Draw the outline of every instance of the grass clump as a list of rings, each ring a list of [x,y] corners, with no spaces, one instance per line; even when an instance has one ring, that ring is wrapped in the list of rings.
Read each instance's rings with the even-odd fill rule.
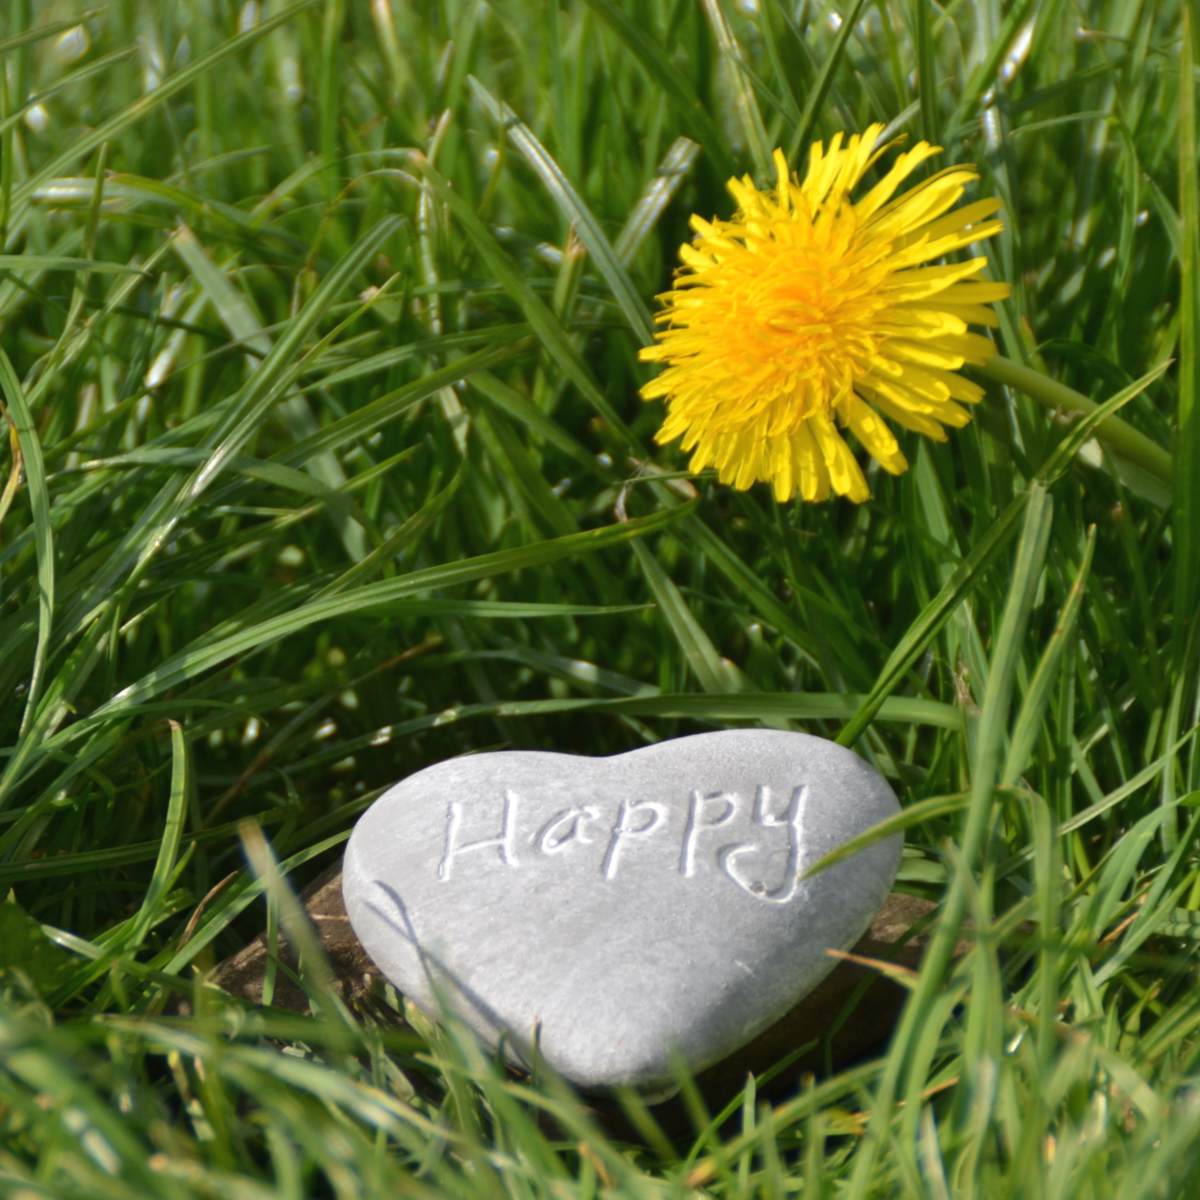
[[[113,3],[13,0],[0,16],[0,896],[0,1192],[16,1197],[1039,1195],[1169,1196],[1187,1190],[1200,1128],[1198,938],[1200,505],[1194,51],[1184,5],[1061,5],[803,5],[621,0],[568,3]],[[508,1079],[455,1031],[389,1031],[341,1004],[311,938],[301,975],[312,1014],[248,1009],[194,982],[265,927],[306,939],[292,893],[334,861],[354,819],[388,783],[428,763],[473,749],[521,746],[603,755],[685,732],[741,723],[800,728],[849,742],[890,778],[908,812],[901,887],[943,904],[943,919],[896,1035],[874,1060],[767,1095],[752,1078],[722,1114],[691,1095],[692,1131],[669,1132],[633,1097],[620,1133],[559,1083]],[[896,479],[872,471],[868,504],[805,506],[723,488],[652,444],[661,411],[638,400],[652,295],[664,288],[690,213],[727,215],[726,177],[770,178],[770,152],[878,120],[979,166],[985,191],[1005,201],[993,271],[1014,285],[996,337],[1000,353],[1111,409],[1173,468],[1162,478],[994,379],[975,421],[943,447],[904,442],[913,467]]]

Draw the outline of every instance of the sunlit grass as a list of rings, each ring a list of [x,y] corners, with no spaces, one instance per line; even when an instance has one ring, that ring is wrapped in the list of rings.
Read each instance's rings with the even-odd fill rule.
[[[217,4],[14,0],[0,9],[0,917],[0,1194],[25,1197],[1035,1195],[1173,1196],[1186,1187],[1200,1130],[1198,1079],[1200,512],[1195,114],[1183,5],[1058,5],[802,5],[673,1]],[[312,1014],[250,1009],[195,982],[262,931],[307,940],[293,895],[336,860],[353,821],[387,783],[458,752],[514,746],[606,755],[680,733],[739,724],[805,729],[850,743],[888,776],[910,815],[899,887],[939,903],[941,919],[894,1039],[844,1071],[706,1099],[686,1089],[671,1119],[628,1096],[597,1107],[554,1080],[506,1078],[459,1032],[381,1022],[395,996],[346,1007],[311,937],[301,976]],[[770,182],[769,151],[875,122],[980,168],[980,193],[1004,200],[993,275],[1012,282],[996,345],[1120,416],[1174,465],[1170,484],[992,378],[972,424],[943,446],[901,441],[912,468],[898,478],[870,469],[867,504],[776,505],[766,487],[734,493],[652,440],[663,410],[639,399],[652,298],[666,287],[690,214],[727,215],[729,174]]]

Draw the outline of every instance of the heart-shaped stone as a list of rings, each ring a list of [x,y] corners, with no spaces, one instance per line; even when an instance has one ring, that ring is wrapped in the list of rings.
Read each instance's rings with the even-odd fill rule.
[[[675,1056],[697,1071],[741,1047],[819,983],[835,963],[825,951],[853,946],[883,902],[898,868],[901,838],[889,837],[808,879],[802,876],[818,859],[900,809],[886,780],[849,750],[809,735],[765,730],[732,730],[680,738],[605,759],[518,750],[467,756],[428,767],[389,789],[358,821],[346,851],[342,877],[346,909],[355,932],[383,974],[433,1016],[446,1003],[491,1045],[501,1041],[518,1063],[534,1038],[545,1061],[581,1086],[656,1086],[671,1080]]]

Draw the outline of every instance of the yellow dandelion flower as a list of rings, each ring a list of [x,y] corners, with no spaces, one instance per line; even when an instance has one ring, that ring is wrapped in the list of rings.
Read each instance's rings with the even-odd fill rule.
[[[870,496],[866,480],[841,431],[848,429],[885,470],[899,475],[908,464],[885,418],[936,440],[946,440],[944,426],[964,426],[983,389],[956,373],[965,364],[982,364],[995,353],[991,342],[967,325],[996,325],[988,304],[1008,296],[1008,284],[977,280],[987,258],[935,265],[930,262],[999,231],[998,200],[986,199],[953,208],[978,173],[969,165],[948,167],[896,197],[897,186],[940,148],[921,141],[898,157],[879,181],[855,201],[850,192],[889,147],[875,148],[884,126],[872,125],[864,133],[812,145],[804,182],[790,176],[782,151],[774,152],[778,183],[768,191],[758,191],[749,177],[728,181],[738,209],[731,220],[691,218],[695,239],[679,251],[682,262],[671,290],[663,294],[656,343],[641,350],[642,359],[667,365],[641,392],[645,399],[665,398],[668,411],[657,441],[681,439],[693,471],[715,465],[720,480],[742,490],[757,481],[771,481],[777,499],[825,500],[832,492],[860,503]]]

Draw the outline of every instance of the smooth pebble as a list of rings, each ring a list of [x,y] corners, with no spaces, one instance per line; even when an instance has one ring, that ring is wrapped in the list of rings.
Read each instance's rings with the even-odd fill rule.
[[[861,936],[887,896],[898,866],[902,839],[896,834],[807,879],[801,876],[820,858],[900,809],[884,778],[850,750],[811,735],[767,730],[731,730],[678,738],[605,759],[538,751],[507,751],[461,757],[423,769],[391,788],[360,817],[345,852],[342,889],[353,929],[383,974],[432,1016],[447,1004],[491,1046],[501,1042],[516,1065],[529,1065],[533,1039],[544,1061],[581,1087],[659,1087],[673,1079],[673,1061],[697,1071],[731,1054],[795,1005],[836,963],[827,949],[846,950]]]

